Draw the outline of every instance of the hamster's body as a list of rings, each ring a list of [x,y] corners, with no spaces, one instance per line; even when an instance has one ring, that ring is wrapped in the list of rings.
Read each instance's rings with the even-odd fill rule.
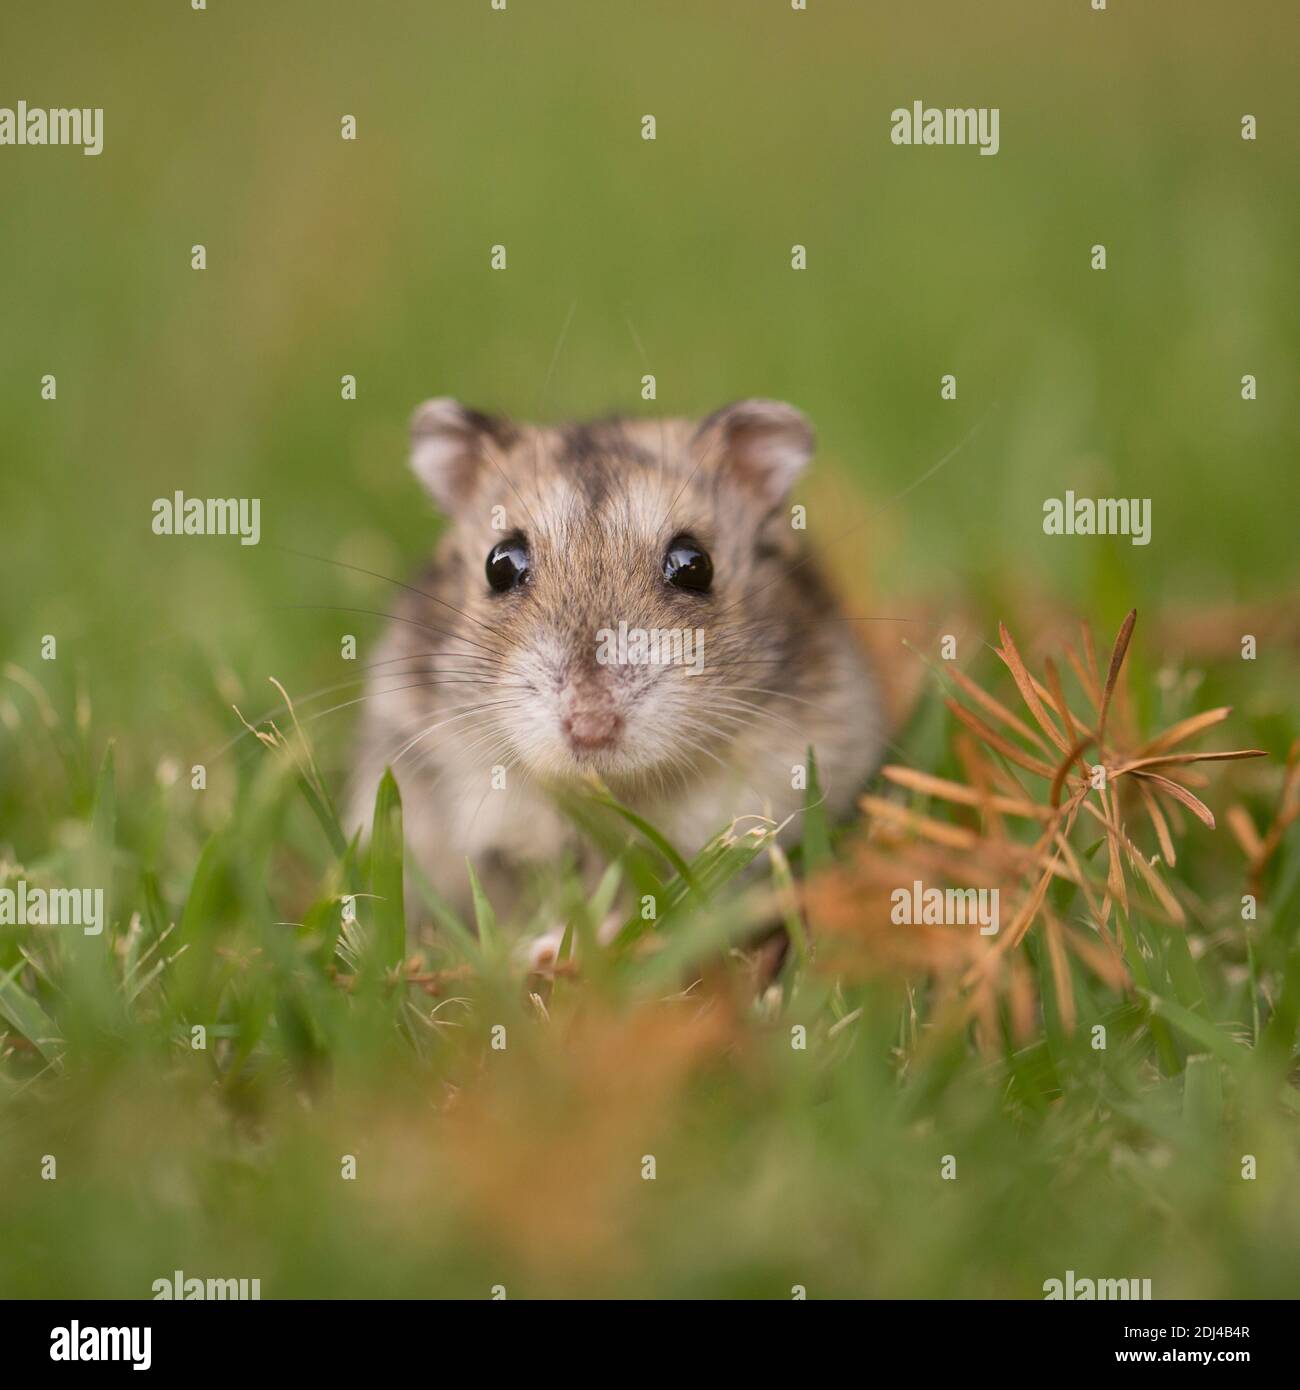
[[[468,904],[467,857],[499,913],[510,913],[534,869],[590,853],[555,797],[596,774],[620,800],[654,824],[688,857],[739,816],[764,815],[783,822],[803,806],[799,769],[813,745],[830,814],[845,813],[879,752],[880,718],[877,685],[857,638],[792,529],[787,490],[812,453],[812,433],[799,412],[773,401],[744,401],[703,421],[617,421],[553,428],[516,427],[440,399],[424,405],[413,421],[413,468],[453,523],[430,566],[402,592],[370,678],[352,798],[353,823],[366,825],[379,778],[390,763],[401,789],[408,848],[439,892],[463,910]]]

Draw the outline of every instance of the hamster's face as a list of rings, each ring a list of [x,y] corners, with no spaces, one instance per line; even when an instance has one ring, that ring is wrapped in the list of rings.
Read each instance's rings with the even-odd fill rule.
[[[518,428],[485,418],[450,401],[423,406],[414,423],[414,467],[453,522],[440,567],[455,614],[444,611],[481,680],[463,695],[480,695],[484,747],[494,734],[493,761],[521,765],[545,783],[565,783],[594,771],[615,787],[647,781],[669,786],[673,776],[723,761],[740,731],[776,717],[763,709],[773,694],[796,686],[801,647],[808,638],[811,572],[804,568],[787,501],[788,487],[811,454],[811,430],[794,408],[763,400],[740,403],[698,424],[679,421],[610,422],[553,429]]]

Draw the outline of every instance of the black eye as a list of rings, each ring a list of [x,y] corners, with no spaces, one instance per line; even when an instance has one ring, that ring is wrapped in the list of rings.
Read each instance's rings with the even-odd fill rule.
[[[710,588],[713,575],[712,563],[708,554],[690,536],[677,536],[669,545],[664,557],[663,572],[665,580],[677,588],[691,592],[706,593]]]
[[[497,543],[488,554],[485,567],[487,579],[493,591],[500,593],[508,591],[526,582],[529,572],[529,551],[523,537],[516,536]]]

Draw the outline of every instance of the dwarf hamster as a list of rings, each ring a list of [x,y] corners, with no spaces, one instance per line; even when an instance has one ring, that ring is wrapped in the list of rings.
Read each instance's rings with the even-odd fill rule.
[[[881,741],[880,693],[868,659],[793,525],[788,493],[814,453],[813,430],[797,408],[766,399],[741,400],[699,421],[613,419],[550,427],[516,424],[441,397],[419,407],[411,426],[412,470],[451,524],[426,569],[401,594],[369,677],[350,805],[354,825],[366,826],[382,770],[391,764],[401,791],[408,850],[441,894],[463,910],[468,904],[467,858],[499,914],[516,908],[534,867],[588,856],[554,795],[598,776],[612,793],[663,832],[688,857],[738,817],[755,814],[785,821],[801,808],[808,746],[813,745],[830,814],[844,814],[876,760]]]

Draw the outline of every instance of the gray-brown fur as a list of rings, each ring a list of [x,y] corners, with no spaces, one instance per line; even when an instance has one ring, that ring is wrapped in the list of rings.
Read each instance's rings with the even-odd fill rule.
[[[443,399],[423,406],[413,422],[413,466],[451,522],[432,563],[398,602],[367,692],[352,800],[353,820],[365,824],[382,769],[391,762],[401,788],[409,846],[441,893],[463,907],[468,897],[464,859],[473,860],[499,910],[510,911],[535,867],[585,852],[553,797],[595,771],[616,795],[661,828],[688,855],[738,816],[764,815],[783,822],[803,804],[791,778],[813,744],[832,815],[845,812],[877,756],[880,738],[877,686],[855,636],[791,525],[787,491],[812,451],[811,431],[794,408],[767,401],[741,402],[703,421],[606,421],[554,428],[506,425]],[[703,666],[697,675],[678,665],[608,665],[597,661],[597,631],[628,629],[702,629]],[[679,592],[662,579],[664,549],[682,533],[693,537],[713,558],[713,589],[706,595]],[[494,544],[516,532],[528,541],[531,567],[527,586],[501,595],[489,589],[483,563]],[[596,748],[572,741],[593,731],[610,742]],[[493,767],[505,769],[505,789],[493,789]]]

